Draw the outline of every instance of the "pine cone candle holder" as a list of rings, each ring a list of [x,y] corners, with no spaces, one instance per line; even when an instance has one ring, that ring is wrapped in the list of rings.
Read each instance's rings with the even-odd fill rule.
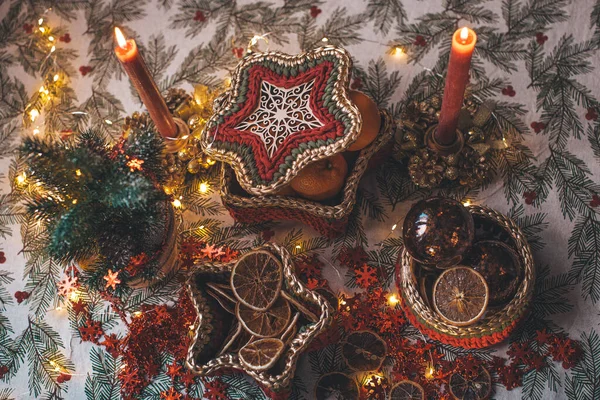
[[[188,282],[188,291],[198,314],[199,323],[193,328],[193,340],[188,352],[186,364],[191,371],[200,376],[210,376],[230,370],[243,371],[253,378],[266,390],[276,393],[282,393],[287,389],[294,374],[298,358],[314,338],[326,329],[331,322],[331,307],[326,299],[316,292],[309,290],[296,277],[290,254],[283,248],[274,244],[269,244],[245,254],[237,260],[222,264],[210,263],[197,265]],[[250,287],[256,274],[261,274],[260,287]],[[257,325],[261,315],[271,316],[263,324]],[[265,356],[256,358],[257,353]]]
[[[434,96],[427,102],[413,102],[407,105],[401,117],[402,121],[395,137],[394,152],[393,157],[399,161],[408,158],[409,174],[413,182],[418,186],[425,188],[434,188],[452,186],[478,187],[488,180],[493,172],[490,154],[490,150],[496,146],[497,138],[487,132],[493,116],[493,104],[486,102],[478,104],[471,99],[467,99],[459,117],[459,129],[465,139],[465,143],[457,153],[445,156],[429,148],[426,142],[427,135],[436,126],[441,105],[439,97]]]

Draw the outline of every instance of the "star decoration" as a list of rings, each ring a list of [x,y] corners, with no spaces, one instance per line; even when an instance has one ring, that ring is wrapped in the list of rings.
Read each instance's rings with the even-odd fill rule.
[[[345,50],[331,46],[326,46],[295,56],[275,52],[259,53],[244,57],[232,76],[232,85],[227,97],[205,127],[201,137],[201,145],[210,158],[231,163],[241,185],[248,193],[259,195],[274,191],[288,183],[295,174],[295,170],[308,163],[328,157],[333,152],[342,151],[355,141],[361,131],[361,115],[348,98],[349,73],[351,69],[351,59]]]
[[[144,160],[139,159],[135,158],[131,158],[126,164],[130,169],[131,172],[137,171],[141,171],[142,170],[142,166],[144,162]]]
[[[113,273],[111,269],[109,269],[107,275],[102,278],[107,281],[105,287],[107,290],[110,286],[114,290],[116,289],[116,285],[122,282],[118,279],[119,272],[117,271]]]
[[[73,293],[77,290],[78,284],[78,277],[65,275],[62,280],[58,284],[58,295],[68,298]]]

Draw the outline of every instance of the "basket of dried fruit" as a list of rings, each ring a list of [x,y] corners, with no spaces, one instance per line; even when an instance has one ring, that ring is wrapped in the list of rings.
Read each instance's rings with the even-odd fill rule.
[[[296,220],[308,224],[324,235],[333,236],[343,231],[349,214],[354,206],[358,184],[372,157],[393,135],[393,121],[387,112],[378,109],[374,101],[364,93],[348,90],[351,57],[345,50],[332,46],[326,46],[293,56],[277,52],[255,53],[243,58],[232,76],[232,86],[215,104],[215,112],[200,134],[200,142],[204,151],[210,158],[225,162],[221,195],[224,204],[236,220],[242,222],[257,222],[277,220]]]
[[[210,263],[198,265],[188,281],[188,290],[198,314],[199,323],[194,327],[192,343],[188,351],[187,366],[196,374],[204,376],[235,370],[243,371],[252,377],[265,389],[275,394],[285,392],[294,374],[298,358],[312,340],[330,324],[332,311],[328,301],[319,294],[306,288],[296,277],[290,255],[285,249],[274,244],[269,244],[248,252],[235,261],[223,264]]]
[[[466,206],[452,200],[439,198],[430,198],[415,204],[406,217],[403,229],[405,247],[397,273],[397,283],[403,299],[401,303],[410,322],[425,334],[444,343],[465,348],[481,348],[493,345],[505,340],[526,315],[532,297],[535,278],[535,268],[530,248],[520,228],[509,218],[489,208],[474,205]]]

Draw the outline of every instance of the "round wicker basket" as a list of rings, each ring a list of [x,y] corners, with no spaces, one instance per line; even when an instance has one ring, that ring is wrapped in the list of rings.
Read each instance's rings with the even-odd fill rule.
[[[464,327],[456,327],[445,322],[427,303],[420,294],[414,271],[414,262],[406,250],[402,252],[401,261],[397,275],[397,284],[403,299],[401,304],[410,322],[422,332],[430,337],[443,343],[465,348],[481,348],[490,346],[505,340],[526,315],[533,293],[535,278],[535,267],[531,251],[525,237],[519,227],[509,218],[491,209],[481,206],[472,205],[467,208],[475,216],[490,222],[508,234],[511,246],[518,254],[523,270],[523,279],[513,299],[500,309],[489,310],[476,324]]]

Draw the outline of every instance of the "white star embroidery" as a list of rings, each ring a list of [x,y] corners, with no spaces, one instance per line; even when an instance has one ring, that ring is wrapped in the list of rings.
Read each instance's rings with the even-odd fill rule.
[[[314,114],[310,106],[310,94],[314,84],[314,80],[288,89],[278,87],[262,80],[259,104],[255,111],[239,124],[235,129],[248,131],[260,136],[265,146],[270,159],[287,137],[300,131],[317,128],[324,125]]]

